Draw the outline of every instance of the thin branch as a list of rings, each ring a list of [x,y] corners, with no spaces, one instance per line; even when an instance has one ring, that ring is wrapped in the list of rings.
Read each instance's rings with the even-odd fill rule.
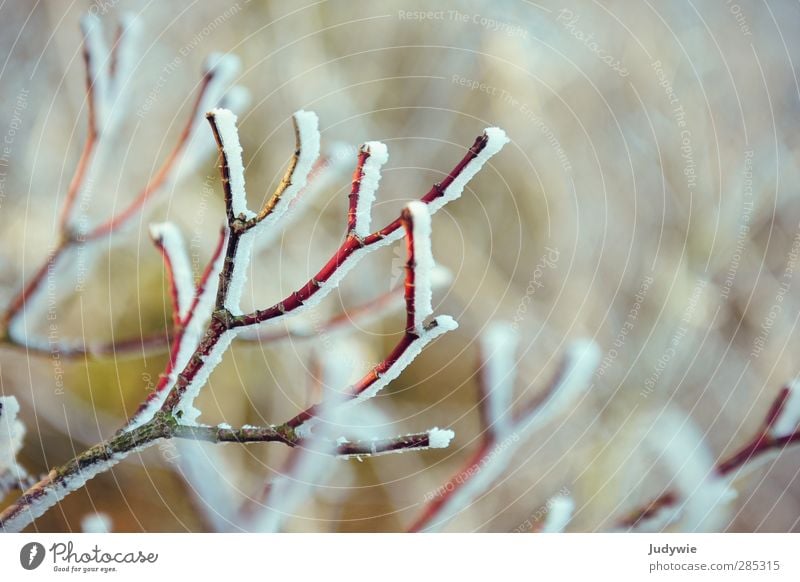
[[[0,529],[18,531],[87,480],[107,470],[132,453],[164,439],[183,438],[212,442],[282,442],[295,447],[313,436],[310,426],[318,419],[316,407],[279,426],[229,428],[198,425],[194,400],[238,332],[263,321],[260,317],[246,316],[240,312],[241,293],[250,260],[254,234],[284,215],[294,199],[305,187],[319,152],[318,120],[314,113],[298,112],[294,117],[299,146],[285,180],[276,194],[257,215],[247,209],[243,165],[235,115],[224,109],[214,109],[208,117],[219,150],[228,224],[189,305],[185,276],[179,276],[177,244],[167,242],[163,227],[155,232],[171,273],[175,311],[173,350],[162,380],[134,417],[112,439],[88,449],[25,492],[15,504],[0,513]],[[405,293],[408,322],[404,338],[386,360],[349,389],[349,404],[371,397],[400,374],[432,339],[457,326],[451,317],[442,316],[425,323],[431,312],[431,275],[434,266],[430,248],[430,212],[460,195],[467,181],[508,141],[502,131],[490,127],[429,201],[410,203],[400,220],[405,227],[408,252]],[[435,428],[423,434],[355,442],[339,439],[330,443],[332,455],[370,455],[426,448],[446,448],[453,437],[452,431]],[[293,293],[294,309],[280,303],[274,308],[283,315],[304,304],[303,292],[320,300],[344,277],[351,266],[342,263],[370,244],[375,249],[403,236],[401,232],[379,235],[367,244],[354,231],[325,268],[329,270],[323,279],[309,284],[315,290]],[[112,232],[166,182],[193,131],[190,125],[156,177],[128,208],[88,234],[89,239]],[[198,112],[215,74],[208,73],[194,113]],[[362,229],[369,211],[357,211],[354,230]],[[363,171],[377,188],[378,168],[370,170],[367,161]],[[229,76],[231,67],[219,66]],[[316,293],[325,282],[325,292]],[[210,284],[218,276],[217,288]]]
[[[273,211],[286,191],[293,184],[293,177],[296,170],[302,149],[302,143],[300,130],[296,116],[292,116],[292,120],[295,136],[295,149],[285,172],[275,191],[261,210],[256,218],[258,221],[262,220]]]
[[[86,348],[71,344],[52,345],[48,342],[33,341],[12,331],[14,322],[40,292],[49,272],[54,269],[68,251],[78,245],[89,244],[114,233],[142,210],[146,202],[169,182],[178,170],[178,163],[184,155],[193,135],[197,130],[200,113],[218,103],[237,69],[233,58],[217,58],[210,60],[189,118],[175,146],[153,178],[133,201],[119,213],[85,233],[73,233],[70,223],[75,202],[96,152],[99,133],[102,124],[101,99],[108,99],[108,84],[113,81],[118,92],[122,71],[126,68],[132,43],[131,34],[132,23],[127,20],[124,33],[120,34],[112,54],[111,62],[116,63],[113,78],[109,79],[109,59],[104,56],[106,51],[101,47],[102,35],[97,18],[90,16],[82,24],[84,31],[84,57],[86,64],[87,99],[89,103],[89,133],[63,205],[60,218],[61,236],[59,243],[34,275],[10,301],[0,320],[0,342],[21,347],[34,353],[51,354],[56,350],[65,357],[115,353],[117,345],[124,351],[134,351],[141,342],[151,349],[159,343],[153,338],[133,338],[112,345],[100,344]]]
[[[150,232],[152,240],[163,257],[166,268],[172,306],[173,323],[175,328],[181,325],[189,312],[195,293],[189,261],[184,242],[180,232],[174,224],[168,223],[151,225]]]
[[[484,426],[484,433],[478,448],[463,468],[448,481],[441,494],[434,497],[427,503],[408,531],[414,532],[438,529],[488,491],[508,468],[514,453],[538,430],[567,411],[590,386],[591,377],[600,361],[601,355],[598,347],[592,341],[580,340],[573,343],[567,350],[557,371],[544,391],[520,410],[508,425],[494,422],[489,426]],[[494,386],[483,386],[479,394],[490,394],[498,390],[510,391],[513,387],[513,368],[505,371],[511,378],[498,374],[487,374],[486,380],[494,382]],[[489,358],[495,360],[494,366],[502,365],[514,355],[515,342],[504,340],[496,345]],[[511,394],[494,395],[503,402],[510,401]],[[483,412],[480,417],[486,421],[493,419],[491,413]]]
[[[783,450],[791,445],[800,443],[800,418],[796,409],[799,394],[797,380],[791,384],[782,388],[776,396],[755,435],[727,458],[718,461],[713,478],[734,480],[740,471],[758,459]],[[683,500],[674,491],[667,491],[643,506],[632,511],[617,522],[617,528],[630,529],[635,528],[659,515],[666,510],[678,510]]]
[[[299,289],[273,306],[234,318],[233,327],[247,327],[281,317],[290,312],[299,312],[317,304],[335,288],[338,283],[366,254],[368,248],[374,249],[382,247],[402,238],[402,221],[400,217],[381,229],[363,238],[349,236],[318,273]],[[434,186],[420,201],[427,204],[432,215],[446,203],[456,199],[460,196],[466,184],[488,160],[502,148],[508,140],[503,131],[496,128],[488,128],[475,142],[462,159],[444,180]]]
[[[294,324],[293,320],[286,320],[286,329],[266,330],[256,327],[240,334],[237,340],[262,344],[288,340],[307,340],[349,329],[353,326],[360,327],[374,320],[379,317],[383,317],[403,306],[402,295],[403,287],[397,287],[359,305],[347,309],[313,325],[302,323]]]

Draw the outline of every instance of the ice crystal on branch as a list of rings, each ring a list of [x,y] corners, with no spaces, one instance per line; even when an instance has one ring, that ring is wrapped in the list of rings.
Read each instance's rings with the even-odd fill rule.
[[[371,210],[388,153],[385,146],[373,141],[362,146],[357,159],[345,239],[315,276],[279,302],[247,313],[240,304],[257,237],[272,238],[295,203],[334,162],[318,163],[321,148],[317,114],[300,110],[292,117],[295,133],[295,150],[282,181],[258,211],[249,210],[242,149],[236,115],[225,105],[246,103],[246,92],[230,86],[238,72],[238,60],[228,55],[213,55],[207,62],[203,80],[190,120],[164,166],[124,210],[84,234],[87,244],[115,233],[143,210],[150,199],[201,161],[205,142],[197,136],[199,118],[205,115],[217,144],[225,207],[224,226],[197,286],[192,279],[185,243],[177,227],[169,223],[152,225],[151,238],[164,259],[173,313],[169,359],[157,385],[130,420],[112,438],[83,452],[36,483],[0,515],[0,529],[17,532],[96,475],[105,472],[131,454],[167,439],[185,439],[218,444],[232,443],[279,442],[294,448],[291,470],[307,481],[319,481],[327,475],[329,466],[308,456],[343,459],[447,447],[455,436],[451,430],[438,428],[387,438],[336,429],[337,421],[354,406],[372,397],[400,375],[431,341],[458,326],[450,316],[431,317],[435,268],[431,245],[431,214],[460,195],[467,183],[508,140],[501,130],[491,127],[479,136],[445,179],[403,210],[402,215],[378,230],[371,231]],[[407,323],[402,338],[389,354],[358,381],[341,389],[333,399],[330,394],[284,423],[259,426],[202,425],[194,402],[236,337],[246,333],[250,341],[263,341],[258,326],[291,319],[325,299],[366,255],[405,237],[407,254],[404,293]],[[54,263],[72,244],[72,210],[96,155],[99,132],[106,129],[108,97],[122,85],[116,79],[128,64],[127,28],[108,57],[97,19],[84,20],[90,131],[84,152],[66,198],[62,222],[63,242],[48,260]],[[293,510],[308,494],[307,489],[285,480],[273,484],[267,497],[271,505],[284,509],[256,522],[257,529],[277,530],[283,522],[273,516]],[[30,298],[40,292],[47,270],[47,264],[11,303],[4,319],[6,330],[27,309]],[[364,311],[385,309],[395,296],[391,293],[364,306]],[[20,434],[10,411],[9,443]],[[29,348],[29,343],[9,333],[9,339]],[[189,473],[196,472],[198,462],[184,465]],[[117,344],[96,350],[117,352]],[[17,440],[5,448],[16,453]]]
[[[17,419],[19,412],[19,405],[15,397],[0,397],[0,500],[9,490],[20,489],[22,484],[26,481],[28,475],[24,468],[18,464],[16,457],[22,446],[25,430],[21,421]]]

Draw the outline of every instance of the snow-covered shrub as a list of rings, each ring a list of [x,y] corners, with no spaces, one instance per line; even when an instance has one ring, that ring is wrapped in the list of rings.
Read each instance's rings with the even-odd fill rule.
[[[434,428],[417,433],[381,439],[342,433],[347,410],[375,396],[402,373],[430,342],[458,326],[450,316],[433,316],[432,298],[435,268],[431,245],[431,214],[460,197],[468,181],[509,141],[502,130],[490,127],[478,138],[451,172],[417,201],[409,203],[398,218],[376,230],[369,224],[383,164],[389,159],[386,146],[368,141],[359,151],[352,187],[344,241],[316,275],[278,303],[245,313],[240,303],[255,242],[282,227],[282,219],[323,169],[317,115],[299,110],[293,117],[296,139],[295,152],[276,191],[258,211],[249,210],[237,117],[230,107],[241,107],[247,100],[242,89],[229,87],[237,71],[237,59],[216,54],[210,59],[190,119],[178,143],[161,170],[126,209],[85,232],[75,232],[77,204],[99,147],[122,113],[118,91],[126,79],[135,32],[135,21],[124,19],[112,50],[105,48],[99,20],[88,16],[83,23],[89,117],[88,139],[65,201],[61,223],[63,240],[44,265],[11,302],[5,317],[8,339],[31,350],[47,351],[49,346],[31,338],[21,324],[44,285],[47,273],[80,241],[84,243],[113,235],[166,186],[205,159],[205,141],[195,136],[205,116],[218,147],[226,215],[216,248],[197,286],[192,278],[187,249],[179,229],[171,223],[151,225],[151,238],[164,259],[169,278],[173,315],[173,327],[168,365],[156,387],[132,418],[110,439],[84,451],[34,484],[0,515],[0,529],[17,532],[95,476],[106,471],[132,454],[171,438],[226,443],[279,442],[297,449],[290,466],[297,474],[318,473],[326,467],[318,457],[354,458],[448,446],[454,435],[450,430]],[[391,352],[359,380],[281,424],[237,427],[201,424],[195,400],[234,339],[245,333],[257,339],[259,326],[299,315],[323,301],[365,255],[405,238],[406,254],[404,296],[407,322],[403,336]],[[10,473],[18,483],[22,474],[14,459],[21,442],[22,428],[16,419],[18,407],[14,399],[4,398],[3,474]],[[290,481],[277,480],[269,493],[289,510],[303,499],[304,488]],[[273,514],[252,520],[257,529],[277,530],[281,521]],[[117,345],[83,348],[62,345],[64,353],[119,351]]]

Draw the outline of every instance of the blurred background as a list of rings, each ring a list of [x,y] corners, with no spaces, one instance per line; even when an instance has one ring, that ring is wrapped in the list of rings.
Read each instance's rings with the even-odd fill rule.
[[[551,497],[566,490],[577,502],[571,531],[601,531],[666,488],[672,476],[658,455],[671,443],[694,439],[719,459],[751,438],[779,389],[800,371],[800,274],[794,273],[800,242],[798,151],[800,92],[794,60],[800,53],[800,5],[794,2],[679,2],[367,1],[37,2],[14,0],[0,7],[1,84],[0,299],[7,302],[55,246],[58,212],[86,135],[86,107],[79,18],[90,10],[110,25],[126,10],[141,23],[141,42],[117,147],[93,177],[89,221],[98,222],[136,195],[174,144],[198,86],[203,60],[212,51],[237,53],[244,64],[237,82],[251,91],[252,103],[240,120],[251,206],[257,206],[277,184],[294,146],[289,116],[300,108],[318,112],[324,145],[381,140],[390,148],[372,224],[383,224],[447,173],[485,126],[504,127],[512,141],[433,222],[433,255],[454,277],[434,298],[435,312],[454,315],[461,328],[437,341],[370,406],[390,434],[451,426],[457,437],[448,449],[342,463],[289,525],[290,531],[395,531],[407,528],[429,494],[460,469],[479,441],[476,383],[477,340],[490,321],[513,321],[521,339],[515,397],[523,404],[542,390],[571,339],[593,337],[605,356],[588,397],[565,417],[521,447],[508,475],[446,527],[451,531],[514,531],[541,516]],[[43,338],[56,317],[58,338],[91,341],[133,338],[166,330],[170,315],[163,265],[146,232],[150,221],[174,220],[189,239],[193,266],[208,258],[225,214],[213,155],[193,174],[152,201],[143,217],[57,281],[39,312],[27,312],[25,328]],[[4,347],[0,352],[1,392],[18,396],[28,431],[20,461],[39,473],[114,433],[158,379],[167,357],[157,353],[66,361]],[[395,311],[341,335],[233,347],[200,397],[203,423],[261,424],[286,420],[306,403],[313,349],[344,355],[361,374],[384,357],[403,330],[402,314]],[[213,499],[199,497],[175,469],[177,452],[155,447],[98,477],[36,522],[31,530],[78,530],[83,516],[98,511],[110,515],[115,531],[207,531]],[[341,241],[346,221],[349,166],[279,238],[257,251],[244,304],[262,307],[275,302],[311,277]],[[719,526],[729,531],[800,531],[800,450],[774,456],[736,483],[738,494]],[[255,494],[282,467],[286,446],[227,446],[202,480],[221,480],[239,502]],[[381,250],[366,260],[328,300],[306,317],[309,326],[397,286],[403,261],[399,247]]]

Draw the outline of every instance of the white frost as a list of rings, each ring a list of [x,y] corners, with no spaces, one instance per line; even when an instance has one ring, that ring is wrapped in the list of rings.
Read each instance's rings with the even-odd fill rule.
[[[509,141],[504,132],[498,128],[489,128],[484,131],[489,139],[481,153],[463,170],[458,179],[454,181],[446,191],[445,196],[438,198],[427,205],[428,212],[432,215],[447,203],[459,197],[465,185],[481,168],[489,158],[501,150],[504,145]],[[356,266],[366,255],[401,239],[404,235],[403,229],[398,228],[386,236],[367,247],[359,249],[351,254],[339,267],[333,275],[319,288],[315,294],[300,307],[292,311],[292,316],[297,315],[313,308],[323,301],[329,293],[333,291],[352,268]]]
[[[243,312],[241,306],[241,301],[249,270],[257,229],[254,228],[247,231],[239,237],[238,244],[234,258],[234,264],[231,273],[224,305],[233,315],[241,315]]]
[[[216,343],[209,354],[203,358],[203,364],[187,386],[178,404],[174,409],[182,424],[189,425],[194,425],[202,412],[194,407],[194,402],[200,391],[207,382],[212,372],[221,362],[226,351],[237,335],[239,330],[236,328],[227,330],[220,335]]]
[[[680,530],[688,533],[714,531],[727,522],[729,515],[728,504],[731,500],[731,491],[726,480],[717,476],[715,459],[702,434],[685,414],[671,408],[665,408],[655,416],[645,437],[647,445],[656,453],[655,459],[661,462],[670,473],[670,481],[666,484],[677,491],[679,502],[677,518],[680,522]]]
[[[556,416],[564,413],[591,385],[591,378],[601,359],[601,352],[597,344],[590,340],[577,340],[568,348],[563,361],[560,375],[549,398],[529,415],[527,419],[523,419],[520,424],[523,431],[530,431],[549,421]]]
[[[178,451],[177,460],[182,474],[194,496],[196,504],[212,528],[216,532],[231,532],[239,519],[238,514],[239,507],[234,496],[237,486],[230,478],[235,472],[225,455],[225,451],[218,445],[180,439],[177,443]]]
[[[788,385],[789,393],[780,414],[774,423],[771,430],[774,437],[782,437],[790,435],[795,432],[800,424],[800,381],[796,379]]]
[[[100,18],[93,14],[87,13],[81,19],[80,23],[84,39],[84,49],[88,56],[87,71],[91,84],[91,91],[95,112],[95,128],[99,133],[103,131],[108,113],[108,100],[110,79],[109,70],[109,50],[103,37],[103,27]]]
[[[239,91],[234,87],[230,87],[242,67],[239,58],[233,54],[211,53],[204,63],[204,74],[209,76],[208,83],[200,98],[197,109],[197,117],[192,121],[187,144],[175,173],[176,179],[194,171],[215,149],[215,142],[205,122],[206,113],[217,107],[221,107],[224,101],[227,108],[239,113],[243,112],[236,107],[245,104],[242,92],[238,96],[232,91]],[[226,103],[226,95],[230,96]]]
[[[480,338],[483,362],[482,381],[485,390],[483,406],[486,413],[487,429],[501,436],[511,432],[512,424],[511,410],[513,397],[514,383],[516,376],[516,360],[515,356],[518,342],[518,336],[510,325],[503,323],[493,323]]]
[[[575,505],[573,499],[568,496],[556,496],[551,502],[541,532],[544,533],[562,533],[571,520]]]
[[[512,457],[524,441],[521,437],[516,440],[509,438],[499,444],[482,459],[470,467],[471,473],[469,477],[449,495],[437,513],[436,517],[425,527],[425,531],[436,531],[444,525],[461,511],[469,507],[473,501],[491,489],[493,485],[508,468]]]
[[[202,340],[205,329],[205,325],[213,312],[218,284],[219,276],[224,260],[224,253],[220,253],[213,265],[208,277],[206,286],[197,299],[197,304],[184,327],[174,366],[164,387],[157,396],[151,399],[145,409],[131,419],[125,430],[129,431],[138,427],[150,420],[163,404],[170,390],[174,385],[178,374],[185,368],[194,352]],[[227,243],[227,233],[223,245]]]
[[[237,117],[230,109],[215,108],[210,112],[213,118],[218,132],[222,150],[227,162],[229,173],[229,181],[228,186],[231,193],[231,205],[233,216],[237,218],[243,215],[245,219],[253,218],[255,214],[247,208],[244,169],[242,154],[243,150],[239,138],[237,126]]]
[[[447,332],[457,329],[458,325],[452,317],[444,315],[436,318],[436,325],[430,330],[423,330],[422,334],[415,340],[408,347],[403,353],[376,382],[350,402],[354,403],[363,401],[373,397],[401,374],[416,358],[427,344]]]
[[[189,311],[193,300],[195,291],[190,263],[184,240],[178,228],[173,223],[166,222],[150,225],[150,235],[155,242],[161,245],[167,257],[172,273],[173,284],[175,288],[177,297],[177,310],[181,319],[185,318]]]
[[[357,200],[354,233],[360,237],[366,237],[370,232],[371,217],[372,209],[381,177],[381,168],[388,160],[388,151],[385,144],[375,141],[365,143],[362,147],[362,151],[369,154],[363,166]]]
[[[341,409],[361,403],[372,398],[398,377],[416,358],[422,351],[426,345],[444,333],[457,329],[458,324],[452,317],[444,315],[435,319],[436,325],[429,330],[425,330],[413,341],[393,364],[374,382],[365,390],[353,398],[339,402]],[[308,436],[319,421],[318,417],[313,417],[296,428],[297,435],[304,438]]]
[[[112,530],[112,520],[107,514],[99,512],[84,516],[81,522],[81,528],[84,533],[92,533],[99,534],[110,533]]]
[[[6,397],[0,397],[0,498],[2,498],[3,490],[3,477],[6,476],[18,481],[27,476],[27,472],[17,463],[16,457],[22,446],[25,430],[23,423],[17,419],[20,409],[17,399],[11,395]]]
[[[310,498],[315,488],[321,485],[329,479],[336,459],[335,454],[336,445],[333,439],[333,432],[339,423],[330,416],[328,407],[322,413],[323,421],[319,431],[304,440],[293,450],[284,472],[273,480],[265,506],[254,512],[249,530],[259,532],[276,532],[282,530],[287,519],[293,516],[300,506]]]
[[[305,189],[308,183],[308,179],[315,162],[319,157],[321,140],[319,130],[319,119],[315,112],[300,110],[292,115],[297,128],[299,139],[299,153],[297,162],[291,177],[291,183],[283,193],[270,214],[263,220],[258,227],[260,231],[271,230],[273,226],[281,220],[301,191]]]
[[[415,265],[414,270],[414,325],[417,333],[424,333],[424,323],[426,318],[432,314],[432,275],[434,268],[431,239],[431,217],[427,207],[423,202],[415,201],[408,204],[407,208],[411,216],[412,224],[412,234]]]
[[[429,439],[429,448],[436,449],[440,449],[447,448],[455,435],[454,431],[447,429],[439,429],[437,426],[428,431]]]
[[[82,488],[87,482],[96,476],[109,470],[131,454],[139,451],[146,445],[121,453],[117,453],[105,460],[95,462],[91,465],[85,466],[77,473],[65,478],[58,478],[54,481],[50,481],[39,485],[37,497],[24,508],[7,519],[0,530],[12,533],[20,531],[66,497],[70,493]]]
[[[528,439],[533,431],[540,428],[567,408],[588,387],[593,373],[600,361],[601,352],[594,342],[587,340],[578,340],[568,348],[557,383],[553,388],[550,398],[527,417],[519,420],[511,429],[510,434],[501,439],[495,439],[496,445],[480,461],[475,463],[472,475],[453,491],[440,508],[435,518],[424,528],[427,532],[441,527],[480,496],[487,492],[508,468],[515,453]]]
[[[460,197],[466,184],[476,175],[487,161],[502,149],[504,145],[510,141],[502,129],[495,127],[485,128],[484,133],[487,137],[487,141],[484,147],[478,155],[469,162],[463,170],[444,191],[443,195],[430,202],[428,205],[432,214],[446,204]]]

